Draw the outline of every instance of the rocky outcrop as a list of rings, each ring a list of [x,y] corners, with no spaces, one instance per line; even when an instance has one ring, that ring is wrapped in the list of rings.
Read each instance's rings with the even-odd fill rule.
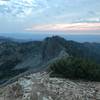
[[[100,83],[94,82],[87,82],[71,80],[67,79],[57,78],[51,78],[48,76],[50,75],[45,72],[41,73],[37,73],[28,75],[18,79],[18,81],[4,88],[2,88],[3,92],[2,97],[1,96],[0,100],[100,100]]]

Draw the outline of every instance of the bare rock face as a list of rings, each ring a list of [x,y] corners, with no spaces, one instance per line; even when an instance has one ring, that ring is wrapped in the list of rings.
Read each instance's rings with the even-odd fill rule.
[[[97,84],[96,87],[96,91],[95,89],[96,93],[96,100],[100,100],[100,84]]]
[[[7,88],[5,92],[5,100],[21,100],[23,95],[23,93],[21,85],[19,83],[15,83],[15,84],[10,85],[12,86],[7,86]]]
[[[0,99],[1,100],[100,100],[100,83],[92,82],[75,81],[66,79],[56,78],[51,78],[48,76],[50,75],[45,72],[43,73],[39,73],[31,74],[27,76],[25,76],[21,78],[16,82],[6,87],[5,88],[3,94],[3,95]]]

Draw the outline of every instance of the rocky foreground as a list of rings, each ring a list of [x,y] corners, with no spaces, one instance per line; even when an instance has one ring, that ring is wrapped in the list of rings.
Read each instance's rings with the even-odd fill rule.
[[[47,75],[46,71],[41,73],[37,73],[28,75],[18,79],[18,81],[14,82],[14,83],[0,89],[0,100],[100,100],[100,83],[95,82],[91,82],[75,81],[67,79],[55,78],[50,78],[48,73]]]

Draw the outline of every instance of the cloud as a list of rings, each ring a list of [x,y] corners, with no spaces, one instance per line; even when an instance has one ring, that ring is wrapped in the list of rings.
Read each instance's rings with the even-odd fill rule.
[[[35,14],[33,13],[39,10],[43,8],[41,8],[42,6],[42,2],[40,5],[40,1],[36,0],[9,0],[11,1],[7,0],[0,0],[0,13],[4,15],[3,16],[5,15],[6,17],[8,15],[14,17],[21,17],[19,16],[23,17],[21,16],[26,17],[28,17],[30,15]]]
[[[22,29],[25,33],[27,29],[27,32],[32,31],[53,31],[70,31],[72,30],[77,31],[81,30],[86,31],[91,29],[92,30],[99,30],[99,27],[95,27],[96,23],[99,24],[100,22],[100,0],[62,0],[0,0],[0,23],[5,27],[4,32],[5,32],[8,27],[9,26],[13,26],[16,28],[14,29],[20,30],[20,23],[22,23]],[[32,26],[33,22],[35,24]],[[59,23],[63,23],[64,24],[59,24]],[[4,23],[5,20],[5,25]],[[27,27],[26,29],[24,28]],[[71,23],[73,24],[70,24]],[[92,25],[94,26],[91,26]],[[29,27],[30,26],[32,27]]]
[[[0,0],[1,1],[11,1],[9,0]]]
[[[88,14],[92,16],[96,15],[96,12],[92,11],[88,11]]]
[[[72,31],[81,31],[79,32],[83,31],[81,32],[90,31],[100,31],[100,23],[71,23],[67,24],[44,24],[38,25],[40,24],[34,25],[31,27],[25,29],[25,30],[30,31],[42,31],[46,32],[51,31],[63,32]]]
[[[84,24],[84,22],[89,23],[100,23],[100,17],[92,17],[88,18],[81,18],[75,21],[81,23],[83,22]]]

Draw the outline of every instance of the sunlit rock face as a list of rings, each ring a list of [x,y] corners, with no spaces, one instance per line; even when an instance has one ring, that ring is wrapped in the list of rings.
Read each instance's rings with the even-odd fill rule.
[[[48,76],[50,75],[45,72],[41,73],[37,73],[28,75],[18,79],[16,82],[1,89],[0,90],[0,100],[100,100],[100,83],[91,82],[87,82],[75,81],[66,79],[56,78],[51,78]]]

